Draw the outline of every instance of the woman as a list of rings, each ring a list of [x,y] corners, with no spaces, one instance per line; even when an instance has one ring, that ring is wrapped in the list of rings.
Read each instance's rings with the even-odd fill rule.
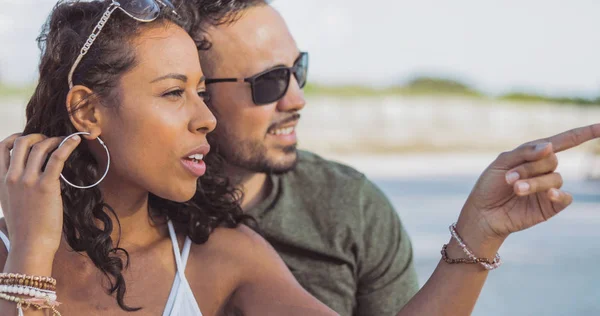
[[[210,151],[205,135],[215,128],[215,119],[204,103],[206,94],[196,46],[185,30],[191,25],[183,20],[186,9],[173,12],[168,6],[153,17],[135,6],[163,7],[152,1],[122,1],[119,9],[110,1],[76,2],[63,1],[56,5],[40,38],[43,49],[39,83],[27,109],[27,124],[23,135],[13,135],[2,143],[2,203],[6,224],[3,230],[9,237],[10,253],[2,246],[0,261],[7,272],[53,277],[57,280],[58,310],[64,315],[125,315],[140,308],[139,315],[200,315],[199,305],[205,315],[223,314],[232,305],[248,314],[263,315],[264,306],[296,306],[319,310],[328,310],[304,292],[272,249],[248,227],[239,224],[246,220],[235,201],[236,193],[227,189],[227,183],[214,174],[202,177],[206,169],[201,159]],[[104,26],[84,57],[74,66],[81,49],[103,15]],[[64,159],[70,155],[62,173],[67,181],[79,186],[91,186],[109,169],[100,185],[87,189],[76,188],[59,179]],[[15,303],[1,300],[0,315],[17,315]],[[65,137],[76,132],[90,133],[69,138],[62,147],[51,153]],[[37,315],[36,308],[25,309],[25,315]],[[106,150],[97,140],[104,141],[110,155],[110,166]]]
[[[243,224],[252,224],[236,204],[237,194],[211,169],[207,175],[202,159],[210,151],[205,136],[215,128],[216,121],[204,103],[207,97],[195,43],[186,31],[190,28],[182,9],[174,11],[166,0],[124,0],[118,4],[112,1],[60,2],[54,9],[40,39],[43,47],[39,84],[27,108],[27,124],[24,134],[10,136],[0,144],[0,199],[5,216],[0,235],[8,249],[0,249],[0,259],[5,273],[19,273],[27,276],[0,275],[0,315],[43,315],[41,308],[52,308],[66,315],[128,315],[132,310],[141,315],[336,315],[302,289],[270,246]],[[557,163],[552,144],[537,142],[501,156],[481,178],[460,217],[456,231],[463,233],[473,253],[491,260],[487,268],[496,267],[493,256],[508,234],[536,225],[571,204],[571,197],[558,189],[563,179],[555,171]],[[399,315],[468,315],[488,274],[480,265],[453,265],[442,262],[430,280]],[[573,143],[568,133],[549,140],[564,149],[594,136],[595,129],[585,129]],[[464,258],[467,254],[457,235],[446,249],[448,258]],[[503,201],[486,201],[489,190],[501,190],[506,197]],[[457,310],[445,308],[457,300],[461,303]],[[503,204],[506,208],[488,208],[489,203]],[[530,185],[529,190],[520,192],[524,182]],[[33,287],[35,300],[28,298]]]

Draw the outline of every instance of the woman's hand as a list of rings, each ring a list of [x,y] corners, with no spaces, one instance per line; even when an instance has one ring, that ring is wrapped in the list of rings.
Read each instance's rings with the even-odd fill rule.
[[[80,142],[80,138],[76,136],[70,139],[60,148],[55,150],[64,138],[49,138],[40,134],[25,135],[15,134],[0,142],[0,201],[13,249],[24,249],[53,256],[60,245],[63,222],[63,208],[60,185],[60,174],[67,159]],[[48,158],[48,162],[44,170],[41,169]]]
[[[600,137],[600,123],[571,130],[548,138],[535,141],[524,144],[512,151],[501,154],[484,172],[479,179],[468,199],[459,218],[457,229],[460,234],[468,235],[471,241],[465,239],[466,245],[474,244],[478,245],[487,243],[499,245],[509,234],[524,230],[547,220],[566,208],[573,200],[571,195],[561,190],[563,182],[561,175],[555,172],[558,165],[557,153],[577,146],[589,140]]]

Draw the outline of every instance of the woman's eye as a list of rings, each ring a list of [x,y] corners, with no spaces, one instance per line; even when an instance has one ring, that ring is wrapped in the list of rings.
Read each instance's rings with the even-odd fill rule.
[[[174,90],[166,93],[162,96],[167,97],[171,97],[175,98],[183,96],[184,90],[178,89],[179,90]]]
[[[210,94],[206,91],[198,91],[198,96],[203,99],[204,102],[209,102],[210,100]]]

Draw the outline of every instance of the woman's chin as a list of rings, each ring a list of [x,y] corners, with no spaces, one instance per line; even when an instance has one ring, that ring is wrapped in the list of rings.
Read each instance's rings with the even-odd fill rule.
[[[194,197],[196,193],[196,189],[194,187],[194,190],[189,192],[180,192],[183,194],[180,194],[173,198],[172,200],[179,203],[184,203],[189,201]]]
[[[190,201],[195,195],[197,191],[197,186],[189,187],[182,187],[178,189],[180,190],[174,191],[172,190],[168,192],[163,192],[166,194],[159,194],[153,193],[157,196],[163,199],[179,203],[184,203]]]

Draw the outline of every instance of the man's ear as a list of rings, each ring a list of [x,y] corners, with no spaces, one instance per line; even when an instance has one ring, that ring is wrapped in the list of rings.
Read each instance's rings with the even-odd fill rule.
[[[86,139],[91,140],[95,139],[102,133],[100,123],[102,119],[101,115],[101,111],[98,111],[99,103],[92,90],[84,86],[78,85],[72,88],[67,95],[66,104],[67,111],[69,112],[71,122],[78,131],[90,133],[90,135],[81,135]]]

